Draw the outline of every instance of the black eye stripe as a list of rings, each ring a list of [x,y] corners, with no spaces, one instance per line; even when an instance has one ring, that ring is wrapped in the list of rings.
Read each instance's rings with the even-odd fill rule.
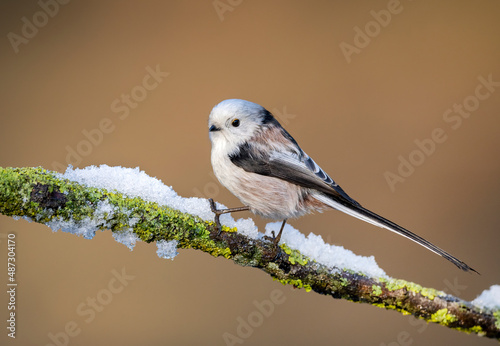
[[[233,125],[231,126],[238,127],[240,124],[240,120],[238,119],[234,119],[231,124]]]

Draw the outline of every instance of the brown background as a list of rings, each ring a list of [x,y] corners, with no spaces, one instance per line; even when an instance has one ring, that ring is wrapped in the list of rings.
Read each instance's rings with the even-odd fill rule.
[[[30,20],[41,9],[35,0],[0,6],[1,47],[0,166],[41,166],[52,169],[55,161],[66,166],[67,146],[75,150],[85,138],[82,131],[96,129],[103,118],[110,118],[115,128],[75,166],[106,164],[140,168],[173,188],[182,196],[213,197],[231,207],[240,203],[212,178],[206,118],[214,105],[225,98],[244,98],[289,114],[281,121],[302,146],[349,194],[366,206],[429,239],[479,270],[482,276],[463,273],[444,260],[405,239],[334,211],[293,220],[292,224],[306,234],[314,232],[361,255],[373,255],[389,275],[455,293],[468,300],[493,284],[499,284],[500,135],[500,89],[495,90],[455,131],[442,119],[445,111],[474,93],[480,75],[500,82],[500,4],[496,1],[401,1],[402,11],[348,63],[338,46],[343,42],[353,44],[356,25],[361,28],[374,19],[369,11],[387,9],[387,1],[252,1],[231,1],[234,5],[220,20],[211,1],[74,1],[59,7],[59,12],[15,53],[6,35],[10,32],[20,35],[24,16]],[[285,301],[243,340],[246,345],[317,344],[381,345],[399,341],[414,344],[486,345],[492,342],[434,325],[426,325],[397,313],[290,289],[255,269],[243,268],[194,250],[182,250],[174,261],[158,259],[155,244],[138,244],[133,252],[113,240],[110,232],[99,232],[92,241],[61,232],[53,233],[45,226],[0,216],[1,291],[6,290],[6,234],[15,232],[17,241],[18,316],[16,341],[6,338],[5,322],[1,322],[0,344],[41,345],[50,344],[49,333],[59,335],[72,320],[81,332],[70,339],[69,345],[161,345],[224,344],[223,333],[237,335],[238,317],[246,318],[257,310],[253,302],[267,300],[275,289],[281,291]],[[399,154],[406,158],[417,148],[414,141],[429,138],[435,128],[442,128],[448,136],[413,174],[391,192],[383,172],[397,172]],[[110,107],[114,100],[142,83],[148,65],[170,73],[123,121]],[[78,305],[95,296],[112,300],[88,324],[77,310]],[[105,293],[114,271],[123,270],[135,278],[110,298]],[[7,320],[7,294],[0,295],[0,320]],[[255,218],[261,228],[266,221]]]

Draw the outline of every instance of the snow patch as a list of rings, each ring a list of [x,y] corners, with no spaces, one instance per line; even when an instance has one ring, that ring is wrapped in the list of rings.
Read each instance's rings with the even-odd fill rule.
[[[132,251],[135,246],[137,241],[141,239],[133,232],[131,228],[127,229],[113,232],[113,238],[118,242],[123,244],[129,248]]]
[[[86,186],[105,189],[111,192],[115,191],[130,197],[138,197],[144,200],[157,203],[177,210],[197,216],[206,221],[214,221],[214,215],[211,211],[209,203],[207,199],[194,197],[188,198],[181,197],[169,186],[164,185],[161,180],[149,176],[138,168],[111,167],[106,165],[85,167],[84,169],[74,168],[70,165],[67,169],[65,173],[60,175],[63,178],[74,181]],[[258,230],[252,219],[239,219],[236,221],[229,214],[225,214],[220,217],[221,224],[230,227],[237,227],[241,233],[253,239],[257,239],[258,235]],[[219,208],[226,208],[224,205],[217,203]]]
[[[160,240],[161,241],[157,241],[157,255],[161,258],[174,260],[173,259],[177,254],[178,256],[177,248],[178,242],[179,241],[175,240],[170,241]]]
[[[171,187],[164,184],[158,179],[149,176],[138,168],[111,167],[106,165],[92,166],[80,169],[69,166],[65,173],[60,175],[60,177],[91,187],[106,189],[110,192],[118,192],[130,197],[136,197],[197,216],[206,221],[213,221],[214,217],[207,199],[199,198],[182,198]],[[353,252],[342,247],[326,244],[321,236],[310,233],[307,237],[287,223],[280,243],[284,243],[291,248],[299,250],[302,254],[335,271],[342,269],[348,269],[365,274],[372,277],[388,277],[384,271],[378,267],[373,256],[367,257],[355,255]],[[88,225],[83,221],[79,224],[57,220],[50,221],[49,226],[53,229],[60,229],[81,235],[87,238],[92,238],[99,223],[106,224],[105,219],[113,214],[113,207],[103,202],[94,213],[101,218],[96,221],[88,220]],[[241,219],[235,220],[228,214],[223,214],[220,218],[222,224],[229,227],[237,227],[239,232],[252,239],[260,239],[265,235],[258,231],[252,219]],[[171,241],[157,241],[158,257],[173,259],[177,253],[177,240]],[[125,230],[113,234],[115,239],[132,249],[139,238],[130,230]],[[266,235],[270,236],[272,231],[277,233],[281,225],[281,221],[266,225]],[[223,204],[217,203],[217,208],[225,208]],[[130,228],[139,220],[132,220]]]
[[[279,244],[285,244],[290,248],[298,250],[304,255],[328,267],[332,272],[336,272],[342,269],[348,269],[366,274],[368,276],[377,278],[381,277],[385,278],[389,278],[385,272],[378,266],[373,256],[368,257],[356,255],[351,251],[341,246],[332,245],[325,243],[321,236],[310,233],[307,237],[289,224],[286,224]],[[266,225],[266,236],[272,236],[272,230],[277,235],[281,226],[282,222],[274,222]]]
[[[500,309],[500,285],[492,285],[489,289],[485,290],[476,298],[472,302],[472,304],[484,308],[492,309],[492,310],[496,309]]]
[[[47,226],[51,228],[53,232],[60,230],[64,232],[71,233],[80,236],[82,236],[86,239],[91,239],[95,236],[95,232],[98,230],[98,226],[99,222],[89,217],[87,217],[79,221],[73,221],[75,220],[67,221],[63,220],[61,217],[57,217],[46,223]]]

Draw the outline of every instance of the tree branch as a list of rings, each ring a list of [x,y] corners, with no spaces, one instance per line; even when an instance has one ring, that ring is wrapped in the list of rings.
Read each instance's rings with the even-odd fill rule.
[[[91,224],[91,231],[109,229],[113,232],[131,231],[144,242],[177,240],[179,248],[191,248],[200,250],[215,256],[222,256],[240,265],[258,268],[283,283],[340,299],[370,304],[382,308],[394,310],[458,330],[500,340],[500,310],[493,311],[475,306],[471,303],[431,288],[425,288],[417,284],[401,280],[371,277],[342,268],[334,271],[306,257],[285,245],[277,248],[267,239],[251,239],[223,225],[223,232],[219,235],[214,223],[137,197],[128,197],[120,193],[85,186],[62,178],[60,174],[37,168],[0,168],[0,213],[17,218],[22,217],[51,226],[64,224],[68,227],[85,230],[80,233],[87,236]],[[99,206],[108,205],[104,212]]]

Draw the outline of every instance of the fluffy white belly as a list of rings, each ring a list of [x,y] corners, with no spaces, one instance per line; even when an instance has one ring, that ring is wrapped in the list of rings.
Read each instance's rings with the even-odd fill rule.
[[[322,210],[325,205],[311,196],[309,189],[307,189],[280,179],[247,172],[241,168],[234,165],[226,155],[215,155],[212,152],[212,165],[216,176],[222,185],[239,198],[242,203],[250,208],[254,213],[270,219],[281,220],[294,217],[298,217],[315,210]]]

